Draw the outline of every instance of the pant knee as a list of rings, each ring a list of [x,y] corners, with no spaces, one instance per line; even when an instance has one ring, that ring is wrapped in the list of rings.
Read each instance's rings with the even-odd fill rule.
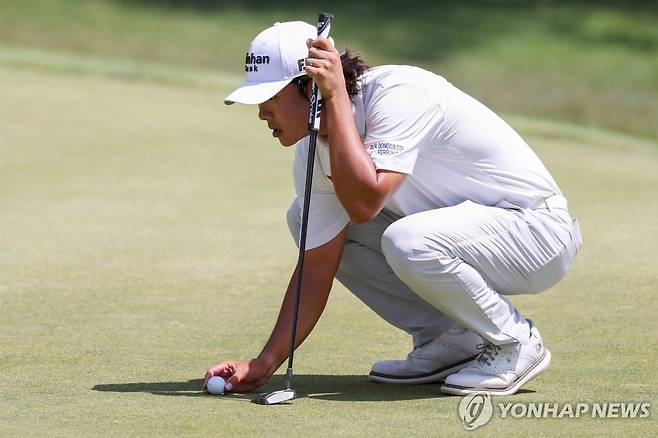
[[[445,241],[441,242],[439,236],[435,236],[431,239],[418,232],[414,226],[402,219],[389,226],[382,236],[382,251],[387,261],[397,276],[407,282],[413,281],[416,276],[431,272],[435,275],[445,274],[454,269],[454,265],[459,261]]]
[[[404,278],[404,274],[408,269],[414,254],[414,249],[416,245],[417,236],[406,227],[403,220],[399,220],[388,227],[382,235],[381,243],[382,251],[387,262],[399,277]]]

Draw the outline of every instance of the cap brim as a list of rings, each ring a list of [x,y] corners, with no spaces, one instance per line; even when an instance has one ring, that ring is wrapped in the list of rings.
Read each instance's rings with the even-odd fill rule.
[[[234,103],[251,104],[259,104],[271,98],[284,88],[293,79],[286,79],[279,81],[265,82],[255,83],[245,82],[223,100],[225,104],[230,105]]]

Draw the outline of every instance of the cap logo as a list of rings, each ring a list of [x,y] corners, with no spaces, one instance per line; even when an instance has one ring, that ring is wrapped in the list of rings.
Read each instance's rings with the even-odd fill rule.
[[[262,64],[270,64],[270,57],[267,55],[256,55],[252,53],[247,52],[245,59],[245,72],[258,72],[258,66]]]

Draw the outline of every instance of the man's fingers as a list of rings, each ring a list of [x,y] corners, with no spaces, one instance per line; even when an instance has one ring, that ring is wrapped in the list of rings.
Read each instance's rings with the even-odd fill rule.
[[[312,47],[319,47],[324,49],[325,50],[330,50],[334,49],[334,46],[332,40],[320,37],[316,39],[308,39],[306,40],[306,44],[309,49]]]
[[[318,73],[319,69],[311,66],[309,65],[308,64],[305,68],[306,75],[312,78]]]
[[[232,363],[227,361],[209,369],[206,373],[204,378],[203,387],[204,391],[208,390],[207,389],[207,384],[208,380],[214,376],[219,376],[227,379],[235,373],[235,367]]]
[[[319,59],[328,58],[330,54],[329,52],[315,48],[311,48],[308,53],[308,58],[315,59]]]
[[[242,382],[247,380],[249,369],[247,366],[240,366],[235,369],[235,371],[226,381],[225,389],[230,392],[235,391],[240,391],[243,384]]]
[[[309,67],[317,69],[328,69],[331,65],[331,63],[327,60],[312,58],[307,58],[306,62],[305,63],[306,67]]]
[[[206,393],[207,391],[207,386],[208,380],[213,376],[208,372],[207,372],[204,378],[203,385],[203,389]]]
[[[319,59],[326,59],[335,62],[339,60],[339,54],[334,51],[328,51],[319,49],[314,47],[314,48],[309,49],[308,58]]]
[[[333,45],[332,41],[326,38],[320,37],[317,38],[311,42],[310,47],[317,47],[327,51],[335,51],[334,45]]]
[[[226,380],[225,387],[225,391],[230,392],[240,392],[243,385],[240,380],[236,375],[235,375]]]

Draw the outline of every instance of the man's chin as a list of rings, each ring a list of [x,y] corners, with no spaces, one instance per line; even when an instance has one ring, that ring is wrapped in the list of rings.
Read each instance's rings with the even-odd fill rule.
[[[285,147],[289,147],[296,144],[299,140],[285,139],[279,137],[278,139],[281,145]]]

